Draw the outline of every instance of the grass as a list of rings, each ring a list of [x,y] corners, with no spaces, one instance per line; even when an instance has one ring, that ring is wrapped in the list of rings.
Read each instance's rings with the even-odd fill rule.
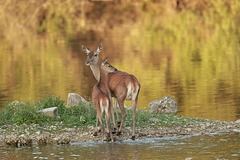
[[[84,105],[75,106],[70,108],[66,108],[64,104],[65,101],[57,97],[47,95],[44,99],[37,100],[32,104],[29,102],[19,103],[11,102],[7,103],[4,109],[0,111],[0,125],[4,126],[8,124],[15,125],[19,125],[36,124],[40,126],[49,126],[57,124],[61,127],[78,127],[85,128],[88,126],[95,126],[96,120],[96,111],[92,104],[88,106]],[[184,125],[190,123],[200,122],[204,121],[203,119],[182,117],[181,116],[161,114],[156,114],[148,113],[147,111],[137,110],[136,113],[136,127],[142,127],[146,125],[157,126],[175,126]],[[52,119],[54,118],[46,118],[38,111],[45,108],[49,108],[50,107],[58,107],[58,114],[60,118]],[[124,126],[132,126],[132,110],[127,108],[127,116],[125,121]],[[122,114],[119,112],[120,118]]]

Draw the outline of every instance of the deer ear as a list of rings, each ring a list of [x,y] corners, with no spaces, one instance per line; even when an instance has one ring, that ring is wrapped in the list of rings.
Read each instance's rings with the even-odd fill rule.
[[[86,47],[84,45],[80,45],[82,46],[82,50],[87,54],[91,53],[90,52],[90,50]]]
[[[103,44],[101,43],[100,43],[97,49],[97,52],[100,53],[101,52],[103,48]]]
[[[108,58],[109,57],[105,57],[103,61],[102,60],[102,65],[103,65],[107,62]]]

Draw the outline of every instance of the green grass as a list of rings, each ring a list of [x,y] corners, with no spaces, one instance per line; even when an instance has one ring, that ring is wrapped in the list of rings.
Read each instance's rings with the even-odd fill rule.
[[[65,101],[60,99],[60,97],[55,97],[47,95],[46,94],[46,98],[35,101],[32,105],[30,102],[18,103],[13,103],[11,102],[7,103],[4,109],[0,111],[0,125],[11,124],[16,124],[18,125],[35,123],[33,124],[47,125],[45,124],[51,125],[56,123],[57,122],[61,122],[62,127],[63,126],[69,127],[76,126],[87,125],[95,123],[96,113],[95,109],[92,105],[88,106],[75,106],[70,108],[66,108],[64,104]],[[41,112],[37,112],[40,110],[45,108],[49,108],[50,107],[57,107],[58,109],[58,114],[60,118],[60,119],[56,118],[56,119],[44,117]]]
[[[76,126],[84,128],[88,126],[95,126],[96,120],[96,111],[92,104],[88,106],[83,105],[79,106],[75,106],[70,108],[66,108],[64,104],[65,101],[60,99],[60,97],[55,97],[47,95],[46,94],[46,98],[36,101],[32,104],[28,102],[20,103],[7,103],[4,109],[0,111],[0,125],[12,124],[16,125],[31,124],[37,124],[41,126],[48,126],[57,124],[61,127],[74,127]],[[136,113],[136,127],[142,127],[146,125],[157,126],[175,126],[184,125],[190,123],[200,122],[204,121],[203,119],[182,117],[181,116],[162,114],[156,114],[148,113],[147,111],[137,110]],[[38,111],[45,108],[49,108],[50,107],[58,107],[58,114],[60,118],[52,119],[54,118],[46,118]],[[126,109],[127,115],[124,126],[132,126],[132,109]],[[121,112],[119,111],[120,119],[121,117]],[[157,121],[154,121],[153,118],[158,119]]]
[[[199,122],[203,122],[205,121],[204,119],[189,117],[185,117],[169,114],[153,114],[146,111],[141,110],[137,110],[136,113],[136,127],[143,127],[147,125],[151,125],[152,127],[157,126],[162,126],[166,127],[175,126],[181,126],[186,124]],[[132,126],[132,110],[127,110],[127,115],[126,120],[124,125],[127,126]],[[157,121],[153,119],[158,119]]]

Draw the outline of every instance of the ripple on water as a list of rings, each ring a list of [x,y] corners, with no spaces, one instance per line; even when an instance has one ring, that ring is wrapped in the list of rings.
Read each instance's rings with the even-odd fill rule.
[[[215,159],[219,158],[232,159],[240,156],[239,143],[240,139],[239,135],[231,135],[228,133],[223,133],[219,134],[213,134],[199,135],[179,137],[168,137],[145,139],[117,141],[118,142],[111,143],[93,142],[95,141],[87,142],[83,142],[73,143],[66,145],[47,145],[41,147],[37,145],[33,145],[32,147],[27,147],[13,148],[4,146],[0,146],[0,159],[15,159],[19,158],[42,159],[93,159],[97,157],[101,159],[109,159],[110,156],[112,160],[117,157],[120,159],[137,159],[140,157],[144,159],[184,159],[187,157],[192,157],[196,159]]]

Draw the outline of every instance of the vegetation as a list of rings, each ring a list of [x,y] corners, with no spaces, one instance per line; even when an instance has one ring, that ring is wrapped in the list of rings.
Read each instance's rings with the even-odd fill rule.
[[[82,105],[80,106],[75,106],[67,109],[64,105],[64,101],[57,97],[46,95],[45,99],[41,99],[32,104],[28,102],[22,103],[11,102],[7,103],[4,109],[0,111],[0,125],[13,124],[19,125],[26,124],[51,125],[55,124],[57,123],[63,127],[72,127],[76,126],[84,128],[88,126],[95,126],[96,120],[96,111],[93,105],[87,106]],[[196,122],[205,121],[203,119],[193,118],[180,117],[175,115],[163,115],[153,114],[140,110],[136,110],[136,126],[139,127],[146,125],[159,126],[164,126],[183,125],[187,123],[192,123]],[[44,117],[41,112],[37,112],[41,109],[48,108],[51,107],[58,107],[58,114],[60,118],[53,119]],[[127,108],[127,116],[124,126],[132,126],[132,110]],[[157,121],[150,118],[154,118],[158,119]],[[122,114],[119,112],[120,116]]]

